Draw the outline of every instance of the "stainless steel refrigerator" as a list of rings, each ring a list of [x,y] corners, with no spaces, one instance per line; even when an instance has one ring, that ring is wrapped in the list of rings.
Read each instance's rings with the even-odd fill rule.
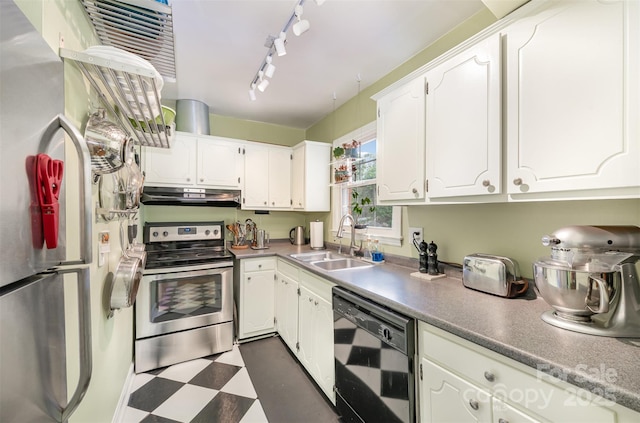
[[[12,0],[0,0],[0,32],[1,36],[0,65],[0,235],[0,423],[66,421],[82,399],[89,383],[91,372],[91,334],[89,285],[91,254],[91,193],[89,152],[80,133],[64,116],[64,86],[63,63],[47,44]],[[78,360],[79,378],[67,384],[67,335],[65,328],[65,307],[74,308],[69,326],[78,332],[78,351],[73,351],[74,361]],[[79,230],[68,240],[65,222],[67,203],[79,209]],[[81,169],[65,169],[64,132],[69,134],[75,151],[66,152],[77,156]],[[78,188],[80,198],[68,201],[65,186],[73,184]],[[65,289],[77,292],[77,305],[65,305]],[[79,253],[71,261],[67,256],[67,250],[72,244]],[[77,175],[68,179],[67,174]]]

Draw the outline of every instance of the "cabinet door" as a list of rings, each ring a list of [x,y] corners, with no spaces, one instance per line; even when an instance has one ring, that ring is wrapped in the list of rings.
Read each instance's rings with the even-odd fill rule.
[[[269,173],[269,158],[268,147],[254,144],[245,146],[245,171],[242,208],[260,208],[264,209],[268,207]]]
[[[507,140],[508,144],[507,177],[508,192],[512,194],[640,186],[640,111],[639,107],[640,43],[640,3],[636,1],[585,1],[575,2],[555,2],[530,17],[523,18],[507,28],[506,38],[507,76]]]
[[[268,270],[269,271],[249,272],[245,272],[243,277],[240,324],[242,338],[243,337],[253,336],[274,331],[274,271]]]
[[[426,152],[428,197],[445,197],[501,193],[501,84],[500,34],[495,34],[427,72],[426,121]]]
[[[291,208],[291,148],[286,148],[270,147],[268,154],[269,166],[268,187],[269,207],[274,208]]]
[[[170,149],[143,147],[143,169],[145,173],[145,185],[156,186],[178,186],[182,187],[194,185],[196,182],[196,162],[197,142],[196,138],[183,134],[177,133]]]
[[[424,127],[425,115],[425,83],[424,78],[419,78],[380,99],[378,103],[377,136],[377,172],[378,200],[415,200],[424,198],[425,164],[425,131]]]
[[[241,180],[243,168],[243,157],[242,152],[243,144],[215,137],[207,138],[198,138],[197,170],[198,169],[197,181],[199,185],[210,187],[231,188],[239,188]]]
[[[329,180],[330,168],[329,164],[331,149],[331,144],[309,141],[305,141],[293,148],[292,159],[291,189],[292,203],[292,208],[307,211],[330,211],[330,195]]]
[[[291,187],[292,207],[295,209],[305,209],[305,160],[306,148],[304,145],[299,147],[294,148],[292,153],[291,172]]]
[[[314,359],[313,352],[313,340],[315,335],[313,332],[314,307],[313,302],[315,297],[313,293],[300,284],[299,307],[299,315],[298,358],[305,368],[311,373],[312,363]]]
[[[422,373],[420,384],[420,400],[421,422],[425,423],[450,422],[462,423],[467,422],[491,422],[492,412],[490,394],[467,381],[422,357],[420,361]]]
[[[278,272],[278,277],[276,283],[276,308],[275,313],[277,325],[277,330],[283,340],[290,349],[295,353],[296,351],[296,345],[298,338],[298,282]]]
[[[311,373],[315,375],[316,380],[327,396],[334,402],[334,395],[333,388],[335,380],[335,374],[333,328],[333,312],[331,303],[315,295],[313,302],[313,321],[312,325],[313,341],[312,352],[313,361]]]

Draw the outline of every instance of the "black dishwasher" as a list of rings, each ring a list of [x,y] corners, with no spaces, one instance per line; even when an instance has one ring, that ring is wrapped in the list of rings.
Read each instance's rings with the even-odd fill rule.
[[[333,294],[335,378],[336,406],[344,422],[378,422],[415,422],[415,381],[414,377],[415,321],[338,287],[333,287]]]

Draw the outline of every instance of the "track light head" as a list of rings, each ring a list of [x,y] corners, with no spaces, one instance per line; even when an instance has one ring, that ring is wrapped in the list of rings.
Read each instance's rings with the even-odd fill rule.
[[[278,56],[282,56],[286,55],[285,42],[286,38],[286,34],[285,32],[281,32],[278,38],[275,38],[273,43],[276,50]]]
[[[272,56],[270,55],[265,59],[266,65],[264,69],[264,75],[267,77],[272,78],[274,74],[276,67],[272,63]]]
[[[264,92],[269,85],[269,80],[267,79],[263,79],[258,85],[258,90],[259,88],[260,92]]]
[[[310,28],[310,24],[308,20],[302,20],[301,17],[303,13],[303,8],[300,4],[295,7],[295,11],[294,13],[298,21],[292,26],[292,30],[294,35],[299,36],[306,32]]]

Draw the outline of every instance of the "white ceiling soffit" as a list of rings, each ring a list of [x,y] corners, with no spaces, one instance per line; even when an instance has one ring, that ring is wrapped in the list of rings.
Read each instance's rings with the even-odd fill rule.
[[[333,92],[337,96],[336,108],[358,93],[357,75],[361,77],[361,90],[375,82],[484,7],[481,0],[328,0],[320,7],[312,0],[305,1],[303,17],[310,22],[310,29],[297,38],[290,29],[287,33],[286,55],[272,59],[277,69],[265,93],[256,91],[256,101],[249,100],[250,83],[268,50],[264,44],[269,35],[277,36],[294,10],[297,0],[172,0],[176,49],[177,82],[167,81],[162,96],[166,99],[194,99],[206,103],[214,114],[306,129],[334,110]]]

